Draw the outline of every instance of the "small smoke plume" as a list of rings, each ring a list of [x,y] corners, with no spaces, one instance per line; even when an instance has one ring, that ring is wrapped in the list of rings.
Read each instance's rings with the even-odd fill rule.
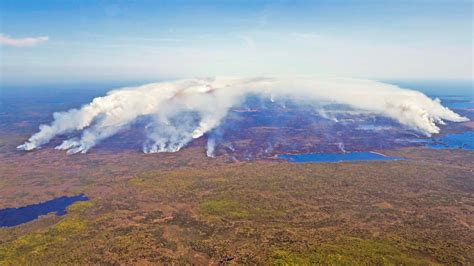
[[[340,151],[344,153],[346,153],[345,146],[343,142],[338,142],[337,145]]]
[[[214,138],[208,138],[206,150],[206,154],[208,158],[209,157],[213,158],[214,156],[215,149],[216,143]]]
[[[219,126],[231,108],[240,104],[247,95],[254,94],[265,97],[273,102],[277,99],[290,99],[297,103],[311,104],[317,113],[325,113],[325,105],[343,105],[349,107],[339,112],[354,111],[391,118],[428,136],[439,132],[438,124],[442,124],[446,121],[461,122],[467,119],[442,106],[439,100],[433,100],[419,92],[402,88],[392,85],[369,80],[337,78],[203,78],[156,83],[110,91],[106,96],[96,98],[90,103],[79,109],[72,109],[66,112],[55,113],[53,122],[48,125],[41,125],[39,131],[17,148],[24,150],[33,150],[47,143],[57,136],[78,132],[82,133],[80,137],[65,140],[55,149],[66,150],[70,153],[84,153],[101,141],[125,129],[139,119],[146,118],[149,122],[145,128],[147,139],[143,147],[144,153],[165,152],[174,152],[179,150],[192,140],[200,137]],[[214,154],[215,142],[211,137],[208,143],[208,156]]]

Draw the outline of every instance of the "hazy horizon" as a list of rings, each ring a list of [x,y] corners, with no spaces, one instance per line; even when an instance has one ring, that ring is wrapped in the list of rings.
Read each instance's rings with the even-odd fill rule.
[[[131,82],[141,80],[150,81],[207,76],[260,76],[309,75],[338,76],[381,80],[406,79],[472,79],[472,1],[280,1],[237,1],[232,3],[217,1],[133,1],[109,1],[105,2],[85,1],[66,2],[62,1],[7,1],[0,2],[0,82],[4,84],[69,83],[85,81],[104,82],[116,80]]]

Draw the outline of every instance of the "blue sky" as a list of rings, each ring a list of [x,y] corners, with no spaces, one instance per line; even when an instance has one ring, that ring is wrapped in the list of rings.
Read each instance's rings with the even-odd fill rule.
[[[56,82],[158,80],[169,78],[222,75],[239,76],[282,75],[325,75],[358,77],[380,79],[472,79],[472,1],[451,0],[447,1],[372,1],[137,1],[83,1],[1,0],[0,5],[0,60],[1,80],[3,84]]]

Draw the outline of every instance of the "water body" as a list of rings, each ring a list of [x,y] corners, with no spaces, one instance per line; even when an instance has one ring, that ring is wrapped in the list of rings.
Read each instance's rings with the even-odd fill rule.
[[[386,156],[382,154],[373,152],[350,152],[346,153],[321,153],[299,154],[289,154],[279,155],[278,158],[286,159],[290,162],[295,163],[318,162],[331,162],[333,163],[351,161],[383,161],[404,160],[404,158],[392,157]]]
[[[449,134],[438,138],[434,138],[426,144],[426,147],[434,149],[457,149],[470,150],[474,150],[474,131],[469,131],[459,134]]]
[[[85,201],[89,200],[84,194],[80,194],[80,195],[68,197],[66,196],[60,197],[47,201],[36,204],[28,205],[23,207],[15,208],[10,208],[0,209],[0,227],[10,227],[18,225],[37,219],[39,216],[54,212],[56,215],[61,216],[66,213],[66,208],[75,202],[80,201]]]

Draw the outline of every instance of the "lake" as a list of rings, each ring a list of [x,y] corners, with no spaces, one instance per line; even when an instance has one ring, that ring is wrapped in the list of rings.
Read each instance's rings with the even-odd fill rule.
[[[66,213],[66,208],[75,202],[80,201],[85,201],[90,200],[83,194],[78,195],[69,197],[65,196],[56,198],[51,200],[39,203],[17,208],[10,208],[0,209],[0,227],[10,227],[18,225],[37,219],[39,216],[54,212],[56,215],[61,216]]]
[[[348,152],[346,153],[321,153],[299,154],[287,154],[279,155],[277,158],[286,159],[290,162],[295,163],[320,162],[331,162],[333,163],[351,161],[385,161],[404,160],[404,158],[386,156],[382,154],[373,152]]]
[[[434,149],[457,149],[470,150],[474,150],[474,131],[467,131],[460,134],[450,134],[440,137],[435,137],[431,139],[431,142],[426,143],[426,147]]]

